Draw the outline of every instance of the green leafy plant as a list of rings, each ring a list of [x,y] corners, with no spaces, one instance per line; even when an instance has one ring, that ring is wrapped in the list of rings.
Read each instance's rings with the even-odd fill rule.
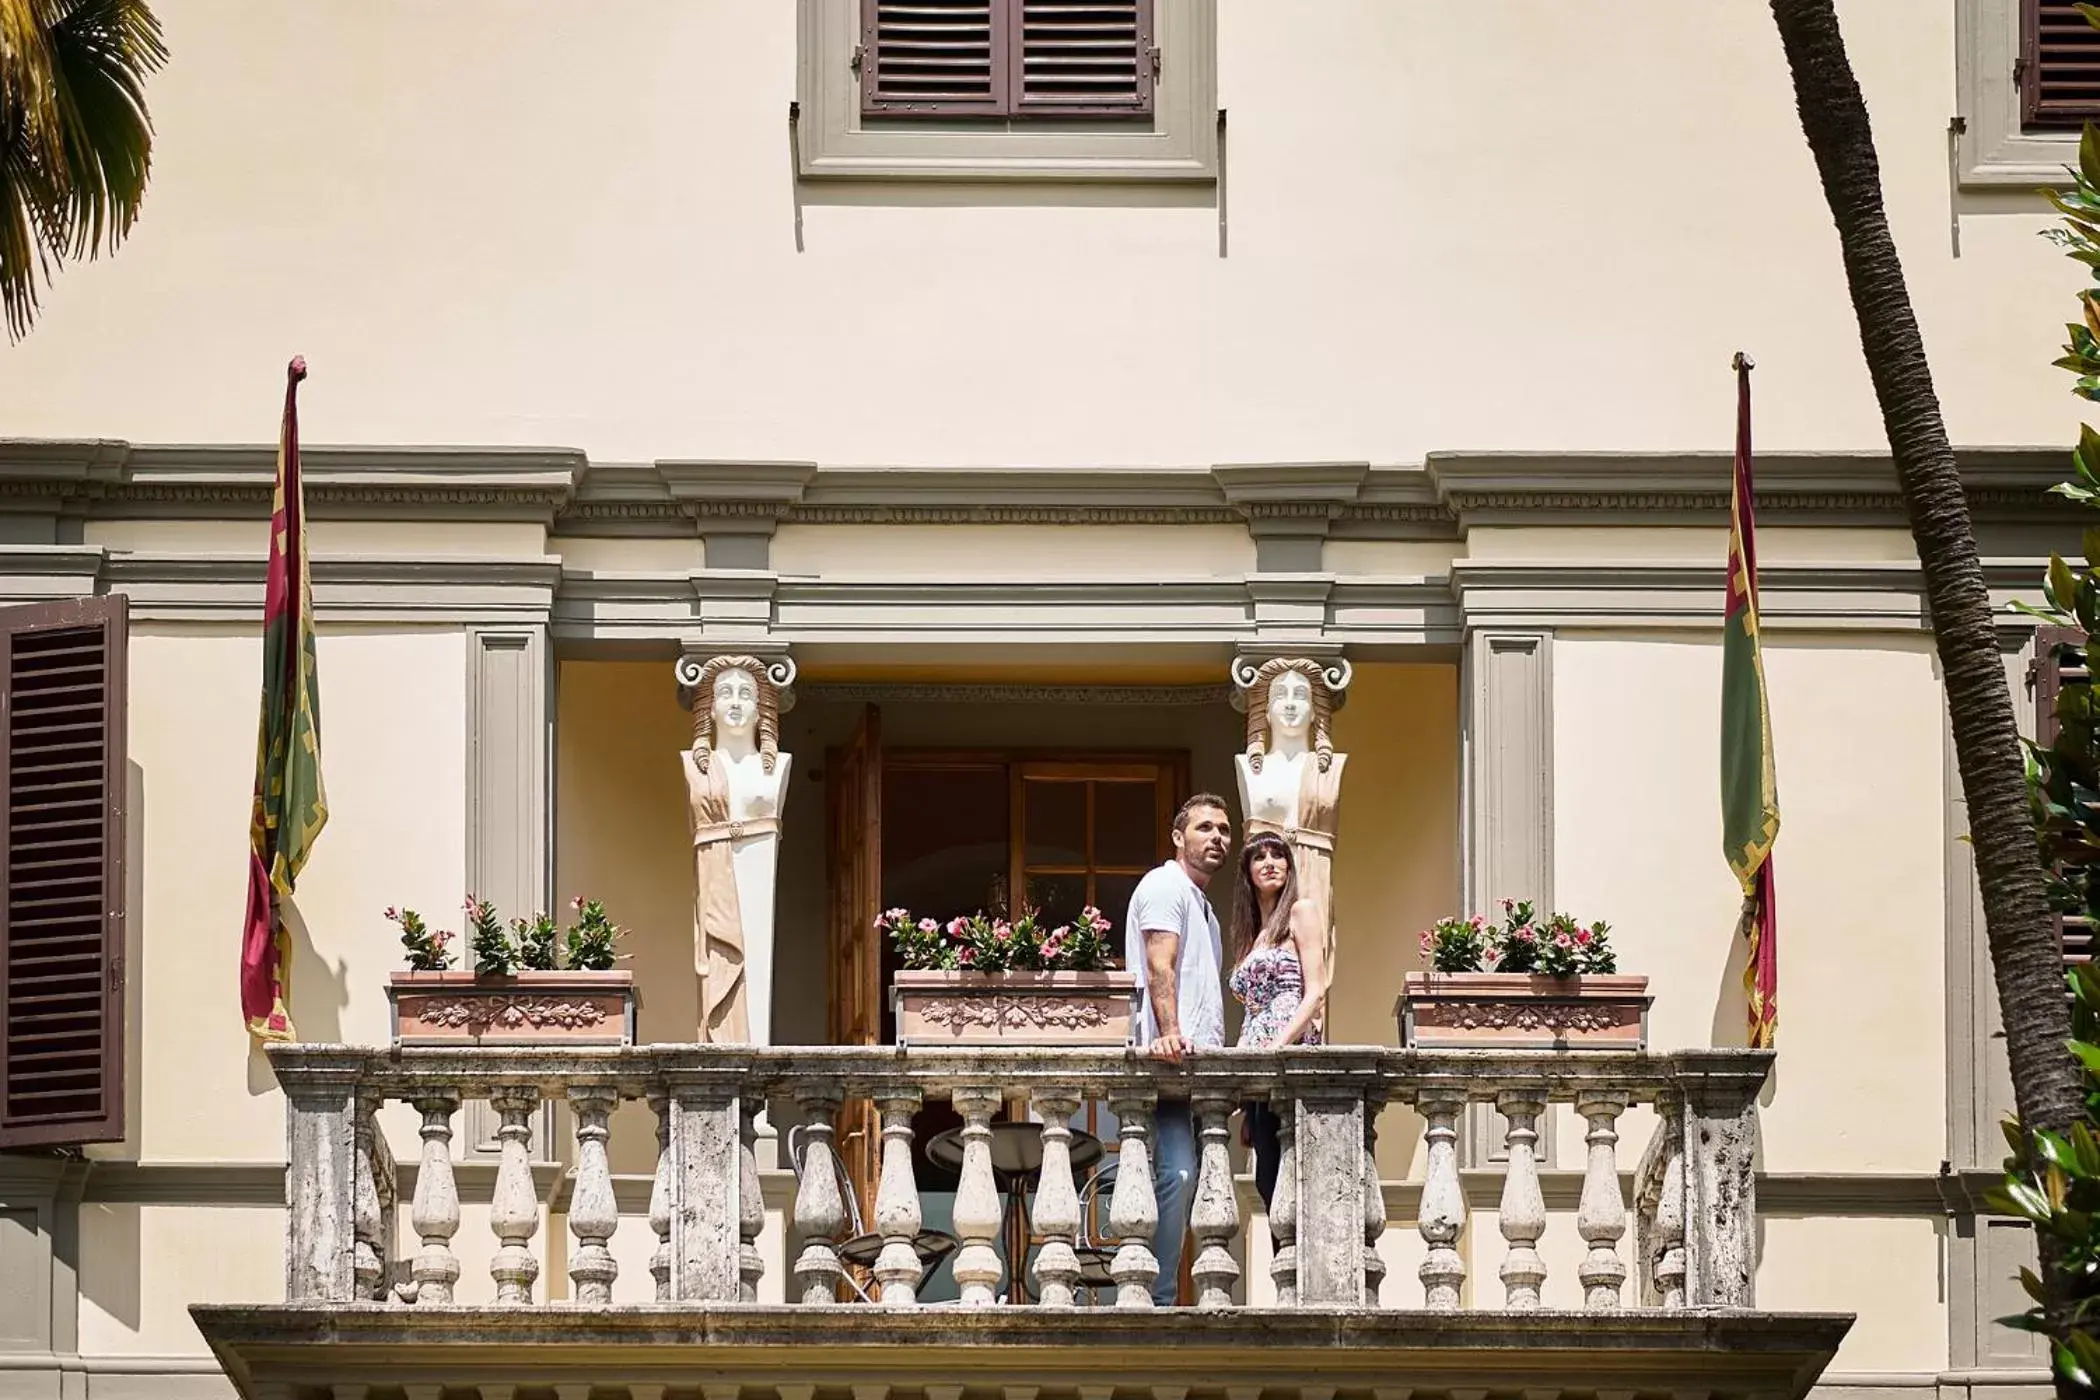
[[[2016,1117],[2003,1124],[2009,1148],[2004,1186],[1986,1196],[1990,1208],[2033,1222],[2051,1278],[2022,1269],[2021,1281],[2035,1306],[2004,1324],[2046,1336],[2058,1382],[2091,1390],[2100,1383],[2100,1181],[2100,970],[2085,964],[2071,971],[2072,1031],[2069,1049],[2081,1066],[2084,1117],[2061,1132],[2032,1129]],[[2090,637],[2100,626],[2100,528],[2085,529],[2079,563],[2052,553],[2042,583],[2044,606],[2015,603],[2014,608],[2060,630],[2044,634],[2044,661],[2062,677],[2051,711],[2055,722],[2047,743],[2024,741],[2026,778],[2049,899],[2058,913],[2100,921],[2100,700],[2092,683]],[[2043,191],[2063,217],[2062,225],[2043,233],[2100,280],[2100,129],[2088,123],[2069,191]],[[2100,403],[2100,287],[2080,293],[2081,321],[2071,323],[2059,366],[2075,375],[2074,394]],[[2053,487],[2051,493],[2088,507],[2100,506],[2100,434],[2084,425],[2071,459],[2073,479]],[[2100,29],[2100,5],[2078,5],[2088,22]]]
[[[421,916],[412,910],[389,907],[383,915],[401,930],[401,943],[406,951],[409,971],[436,972],[447,970],[450,964],[449,946],[455,935],[447,930],[430,931]]]
[[[1113,925],[1098,909],[1087,905],[1073,922],[1045,928],[1037,911],[1029,910],[1013,921],[980,913],[952,919],[944,925],[930,918],[915,918],[903,908],[887,910],[875,923],[876,932],[894,944],[906,970],[1029,971],[1102,971],[1115,966],[1107,936]]]
[[[2021,1282],[2036,1305],[2024,1314],[1999,1319],[2005,1325],[2049,1337],[2057,1375],[2083,1387],[2100,1387],[2100,1228],[2100,1072],[2100,965],[2082,964],[2068,976],[2073,996],[2073,1037],[2069,1047],[2084,1069],[2086,1121],[2074,1123],[2067,1133],[2028,1132],[2016,1118],[2003,1125],[2010,1149],[2004,1185],[1985,1194],[1985,1203],[1991,1210],[2031,1221],[2038,1233],[2055,1243],[2068,1295],[2054,1303],[2033,1270],[2021,1270]]]
[[[1564,913],[1556,913],[1541,922],[1531,901],[1501,900],[1502,922],[1498,927],[1480,915],[1446,918],[1420,934],[1420,947],[1434,970],[1440,973],[1496,972],[1564,977],[1617,972],[1616,956],[1609,943],[1609,925],[1600,920],[1587,925]]]
[[[1420,948],[1433,970],[1440,973],[1461,973],[1482,971],[1488,932],[1487,922],[1483,916],[1475,915],[1466,918],[1450,917],[1442,919],[1419,935]]]
[[[570,905],[578,918],[566,933],[566,966],[578,971],[610,971],[617,959],[616,943],[623,931],[611,921],[600,901],[579,896]]]
[[[468,945],[476,974],[485,977],[510,976],[519,965],[519,951],[504,927],[492,903],[469,894],[463,905],[468,924]]]
[[[545,912],[536,912],[531,919],[515,918],[510,923],[511,941],[516,950],[518,964],[523,970],[540,971],[554,971],[558,965],[560,930],[555,921]]]

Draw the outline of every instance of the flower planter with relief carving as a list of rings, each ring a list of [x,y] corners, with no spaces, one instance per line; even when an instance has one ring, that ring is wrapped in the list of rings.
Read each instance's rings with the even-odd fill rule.
[[[891,992],[898,1045],[1121,1046],[1131,1043],[1136,1009],[1136,977],[1127,972],[1023,971],[991,972],[908,970],[895,972]]]
[[[1481,973],[1408,973],[1396,1009],[1403,1046],[1424,1049],[1566,1049],[1639,1051],[1646,1047],[1648,1010],[1652,1001],[1645,976],[1587,974],[1562,978],[1525,974]]]
[[[630,971],[520,971],[507,976],[486,977],[466,972],[394,972],[387,987],[395,1045],[507,1045],[621,1046],[634,1044],[638,997]]]

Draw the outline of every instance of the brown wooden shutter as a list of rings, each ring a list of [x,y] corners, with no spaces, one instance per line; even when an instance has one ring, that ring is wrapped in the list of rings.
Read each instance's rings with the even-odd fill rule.
[[[2055,743],[2060,727],[2056,712],[2056,701],[2066,681],[2084,683],[2089,677],[2088,667],[2064,660],[2058,649],[2066,645],[2084,647],[2086,634],[2074,628],[2046,626],[2037,629],[2036,654],[2032,671],[2032,688],[2036,707],[2035,742],[2045,747]],[[2058,915],[2057,923],[2059,940],[2066,964],[2092,962],[2096,949],[2096,930],[2091,919],[2082,915]]]
[[[126,607],[122,595],[0,610],[0,859],[5,861],[6,888],[0,914],[0,1147],[115,1141],[123,1137],[124,916]]]
[[[1016,112],[1073,115],[1130,115],[1152,111],[1154,80],[1153,0],[1124,0],[1120,3],[1082,3],[1078,0],[1017,0],[1019,36],[1012,53],[1014,70],[1011,82]]]
[[[1011,0],[862,0],[862,31],[859,53],[863,114],[875,116],[989,116],[1007,113]]]
[[[2079,130],[2087,119],[2100,119],[2100,30],[2095,30],[2075,7],[2075,0],[2022,0],[2022,42],[2019,74],[2023,128],[2035,130]]]

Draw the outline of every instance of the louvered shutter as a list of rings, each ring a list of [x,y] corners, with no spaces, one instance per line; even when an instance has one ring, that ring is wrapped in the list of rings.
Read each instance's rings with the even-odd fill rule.
[[[859,53],[863,114],[878,116],[989,116],[1008,111],[1010,0],[862,0],[862,32]]]
[[[0,849],[7,880],[0,921],[0,1147],[115,1141],[123,1137],[125,677],[126,601],[118,595],[0,611]]]
[[[1153,0],[1125,0],[1121,3],[1083,3],[1079,0],[1012,0],[1018,7],[1018,37],[1012,49],[1014,72],[1011,80],[1016,112],[1073,115],[1123,115],[1151,112],[1154,83]]]
[[[2066,682],[2086,683],[2090,670],[2078,661],[2085,659],[2082,651],[2073,653],[2070,661],[2058,650],[2065,646],[2084,647],[2086,635],[2074,628],[2044,626],[2037,631],[2033,689],[2036,708],[2035,742],[2045,747],[2055,743],[2060,728],[2056,712],[2056,700]],[[2060,944],[2066,964],[2092,961],[2096,950],[2096,930],[2091,919],[2082,915],[2059,915],[2057,921]]]
[[[2020,76],[2023,127],[2036,130],[2079,130],[2087,119],[2100,119],[2100,30],[2095,30],[2075,7],[2075,0],[2023,0]]]

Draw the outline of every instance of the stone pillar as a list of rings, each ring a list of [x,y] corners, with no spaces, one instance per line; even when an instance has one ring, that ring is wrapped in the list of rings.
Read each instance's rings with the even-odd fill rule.
[[[1681,1076],[1684,1098],[1681,1141],[1686,1247],[1686,1302],[1689,1307],[1754,1308],[1757,1259],[1755,1161],[1758,1148],[1757,1093],[1761,1087],[1770,1052],[1763,1052],[1754,1073],[1741,1073],[1735,1063],[1714,1065],[1714,1072],[1703,1072],[1696,1062],[1701,1052],[1684,1052],[1691,1061]],[[1736,1062],[1760,1052],[1713,1051],[1714,1060]]]
[[[1361,1090],[1347,1089],[1333,1093],[1298,1092],[1293,1105],[1293,1155],[1296,1167],[1296,1226],[1297,1300],[1300,1305],[1361,1307],[1365,1302],[1363,1181],[1365,1142],[1365,1105]]]
[[[741,1300],[741,1102],[733,1087],[725,1084],[674,1081],[670,1086],[671,1299],[681,1302],[733,1302]]]
[[[356,1296],[355,1261],[359,1094],[355,1077],[349,1074],[293,1075],[280,1067],[279,1078],[286,1095],[287,1133],[287,1170],[286,1301],[349,1301]]]

